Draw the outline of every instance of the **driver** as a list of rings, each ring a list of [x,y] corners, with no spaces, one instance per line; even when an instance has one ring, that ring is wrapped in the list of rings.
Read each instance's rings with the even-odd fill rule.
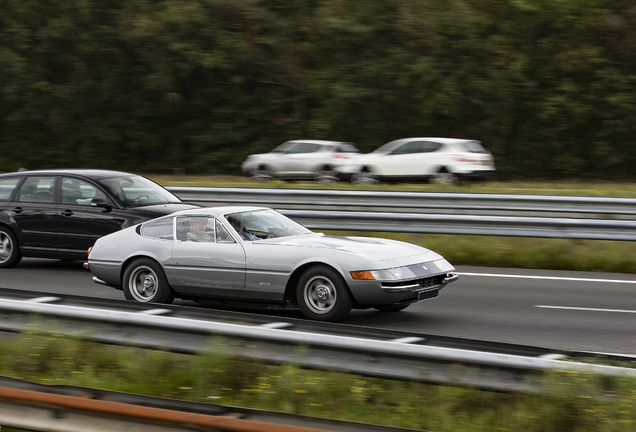
[[[244,226],[243,222],[243,218],[241,214],[236,213],[228,216],[227,219],[231,224],[232,226],[243,240],[248,241],[261,240],[261,238],[249,232]]]

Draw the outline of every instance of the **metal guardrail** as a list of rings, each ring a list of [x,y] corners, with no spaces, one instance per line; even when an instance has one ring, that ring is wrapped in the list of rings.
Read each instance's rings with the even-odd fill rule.
[[[91,432],[135,431],[140,432],[211,430],[223,432],[385,432],[414,431],[408,429],[342,421],[211,404],[170,399],[75,386],[44,385],[0,376],[0,427],[24,428],[32,431]]]
[[[201,204],[205,206],[235,204],[261,205],[275,208],[312,230],[325,230],[428,233],[528,237],[634,241],[636,237],[636,199],[626,198],[480,194],[465,194],[321,190],[238,188],[171,187],[167,188],[186,202]]]
[[[536,391],[527,379],[529,374],[552,370],[586,372],[609,376],[636,376],[636,370],[610,366],[587,364],[556,359],[551,356],[535,357],[419,345],[416,337],[387,340],[288,330],[285,323],[274,322],[264,325],[252,326],[165,316],[171,310],[158,308],[135,312],[117,311],[52,304],[59,300],[53,296],[28,300],[0,299],[0,330],[63,334],[104,342],[167,349],[183,352],[220,352],[237,357],[279,363],[292,363],[305,367],[324,368],[392,379],[404,379],[424,382],[466,385],[487,389],[526,392]]]
[[[259,205],[289,209],[298,209],[397,212],[413,213],[518,216],[598,218],[623,218],[636,219],[636,198],[568,196],[510,194],[485,194],[421,192],[351,190],[324,190],[279,188],[193,187],[170,186],[166,188],[185,201],[196,203],[206,206],[239,204],[244,205]]]

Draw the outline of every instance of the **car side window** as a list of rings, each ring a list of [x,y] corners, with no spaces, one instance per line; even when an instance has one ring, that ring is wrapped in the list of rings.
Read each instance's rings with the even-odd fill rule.
[[[145,237],[164,240],[173,240],[173,222],[174,218],[169,217],[167,218],[161,218],[150,221],[143,224],[140,231],[140,234]]]
[[[305,143],[301,142],[287,151],[288,154],[309,153],[317,152],[320,147],[320,145],[319,144],[311,143]]]
[[[33,176],[31,177],[27,177],[20,188],[18,199],[21,202],[46,203],[54,203],[54,193],[53,195],[55,181],[55,177],[45,177]]]
[[[392,151],[391,152],[392,155],[397,155],[413,153],[413,142],[409,142],[402,145],[398,147]]]
[[[20,177],[16,177],[12,178],[8,178],[0,179],[0,201],[8,201],[11,197],[15,189],[19,183],[21,179]]]
[[[429,152],[434,152],[438,150],[442,147],[442,144],[438,142],[424,141],[418,143],[420,146],[420,152],[428,153]]]
[[[183,216],[177,218],[177,240],[187,242],[215,242],[214,222],[213,218],[206,216]]]
[[[93,199],[100,199],[107,200],[106,195],[95,186],[83,180],[69,177],[65,177],[62,179],[61,190],[61,203],[66,204],[83,205],[90,206]]]
[[[215,219],[216,235],[217,243],[235,243],[235,241],[224,226],[222,224],[220,221]]]

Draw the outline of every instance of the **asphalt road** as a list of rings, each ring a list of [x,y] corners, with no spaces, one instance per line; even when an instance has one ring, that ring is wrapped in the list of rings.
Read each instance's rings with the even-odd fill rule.
[[[353,311],[343,323],[489,341],[512,343],[559,349],[630,355],[636,355],[636,275],[475,267],[459,267],[460,280],[446,287],[438,298],[414,304],[405,310],[397,313],[383,313],[373,310]],[[14,269],[0,269],[0,287],[116,299],[123,299],[122,292],[92,282],[91,273],[83,268],[81,262],[65,262],[53,260],[25,259]],[[300,317],[299,311],[291,310],[269,310],[263,313]],[[191,302],[175,301],[182,304],[195,305]]]

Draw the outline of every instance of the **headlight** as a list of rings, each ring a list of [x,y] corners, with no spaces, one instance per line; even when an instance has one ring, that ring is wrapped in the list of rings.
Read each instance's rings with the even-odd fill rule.
[[[381,270],[361,271],[355,271],[350,273],[353,279],[360,280],[371,280],[388,281],[408,279],[418,278],[408,267],[399,267],[395,268]]]

